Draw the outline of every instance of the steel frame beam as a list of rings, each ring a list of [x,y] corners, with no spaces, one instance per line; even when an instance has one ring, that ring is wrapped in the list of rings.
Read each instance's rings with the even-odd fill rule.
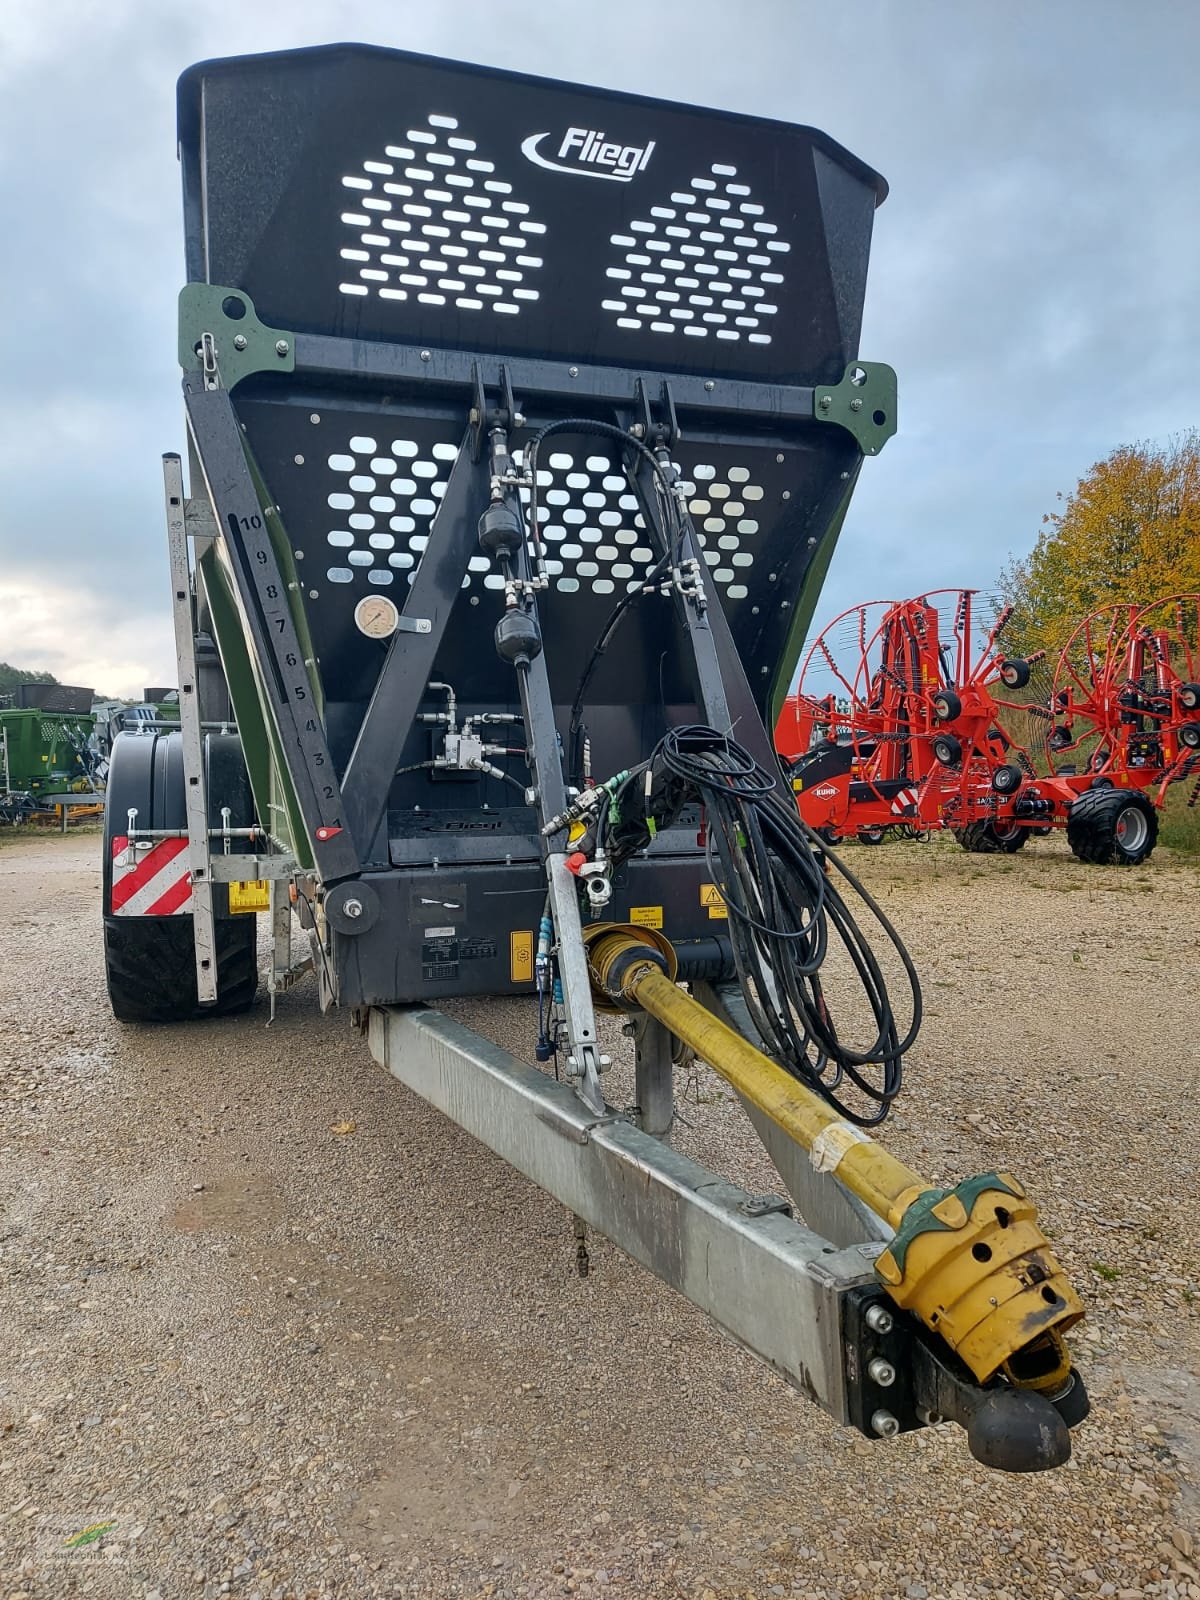
[[[715,1320],[728,1334],[842,1423],[850,1422],[855,1370],[843,1337],[846,1298],[875,1284],[872,1266],[878,1243],[857,1244],[840,1251],[777,1207],[765,1208],[761,1200],[675,1151],[616,1112],[595,1115],[569,1090],[435,1009],[372,1009],[367,1035],[373,1057],[396,1078],[455,1122]]]
[[[266,520],[268,510],[260,504],[244,449],[243,438],[228,391],[219,387],[203,388],[195,378],[184,380],[184,394],[192,440],[220,536],[229,554],[245,628],[262,668],[262,685],[283,750],[298,752],[299,758],[288,763],[309,843],[323,880],[329,883],[359,872],[357,844],[346,826],[341,789],[316,705],[314,693]]]
[[[647,376],[636,369],[596,364],[583,365],[511,356],[489,356],[473,352],[300,333],[293,338],[294,376],[307,375],[328,379],[372,380],[475,389],[477,373],[488,388],[502,388],[502,368],[514,393],[559,402],[586,400],[591,406],[634,407]],[[676,408],[704,415],[710,426],[725,415],[777,423],[823,420],[812,386],[760,383],[732,378],[706,379],[701,375],[671,374],[668,379]]]
[[[374,845],[385,818],[389,792],[404,740],[412,726],[472,555],[478,554],[477,520],[488,501],[488,466],[473,460],[469,432],[451,470],[446,490],[430,528],[428,546],[419,565],[343,775],[342,791],[347,825],[364,859],[374,860]]]

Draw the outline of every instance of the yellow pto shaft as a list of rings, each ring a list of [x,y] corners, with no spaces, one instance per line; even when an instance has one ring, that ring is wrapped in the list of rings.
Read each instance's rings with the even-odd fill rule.
[[[1083,1315],[1083,1307],[1037,1224],[1036,1208],[1010,1173],[991,1173],[970,1178],[950,1190],[939,1190],[830,1108],[822,1099],[677,986],[674,951],[665,938],[641,927],[598,923],[585,931],[589,965],[598,1000],[618,1009],[642,1008],[690,1047],[740,1094],[806,1149],[815,1168],[833,1174],[896,1232],[876,1261],[876,1273],[896,1304],[913,1312],[957,1353],[981,1383],[1002,1371],[1020,1386],[1053,1391],[1063,1386],[1071,1370],[1061,1334]]]

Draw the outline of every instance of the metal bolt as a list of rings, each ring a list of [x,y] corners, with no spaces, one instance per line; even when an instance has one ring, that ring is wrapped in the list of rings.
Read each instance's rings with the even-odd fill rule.
[[[855,399],[850,404],[850,409],[855,412],[861,411],[863,403],[860,399]]]
[[[782,464],[785,460],[785,455],[779,452],[776,456],[776,463]]]
[[[364,910],[362,902],[356,898],[350,898],[345,901],[343,907],[344,914],[351,919],[357,919],[362,915]]]
[[[300,548],[293,551],[295,559],[300,560],[304,560],[304,552]]]
[[[880,1335],[886,1335],[891,1332],[894,1325],[894,1317],[888,1308],[881,1304],[876,1303],[869,1307],[864,1319],[868,1328]]]
[[[296,465],[301,465],[305,464],[305,457],[301,454],[294,455],[294,461]]]
[[[518,411],[514,413],[513,420],[513,426],[516,428],[521,428],[525,426],[526,420],[524,414]]]
[[[714,380],[707,380],[704,384],[705,391],[710,393],[714,391],[716,386]]]
[[[316,589],[312,589],[308,591],[309,598],[315,599],[319,597],[319,593]]]
[[[579,370],[577,366],[570,366],[568,369],[568,375],[573,378],[578,377],[579,373]]]
[[[868,1375],[874,1383],[881,1387],[887,1387],[894,1383],[896,1376],[896,1371],[892,1364],[881,1357],[874,1357],[868,1365]]]
[[[314,424],[319,424],[321,420],[320,415],[316,413],[312,413],[310,416],[310,423]]]
[[[420,358],[422,362],[429,362],[431,359],[431,352],[428,350],[422,350],[420,353]]]
[[[871,1426],[873,1431],[880,1436],[887,1438],[895,1436],[900,1430],[899,1422],[890,1412],[881,1408],[873,1413],[871,1420]]]
[[[480,414],[477,407],[472,407],[469,412],[469,423],[473,426],[478,425],[480,418]]]
[[[276,343],[276,353],[281,357],[286,357],[290,351],[290,346],[287,340],[280,339]]]
[[[789,501],[791,497],[791,490],[784,490],[781,497],[783,501]]]
[[[236,350],[243,351],[247,348],[248,342],[244,334],[239,334],[234,337],[233,343]]]
[[[773,582],[777,581],[777,575],[774,571],[768,574],[768,581]]]
[[[917,1410],[918,1417],[924,1424],[932,1426],[941,1423],[944,1419],[942,1414],[934,1410],[919,1407]]]
[[[820,397],[818,403],[820,410],[828,410],[832,404],[832,396],[827,394]]]

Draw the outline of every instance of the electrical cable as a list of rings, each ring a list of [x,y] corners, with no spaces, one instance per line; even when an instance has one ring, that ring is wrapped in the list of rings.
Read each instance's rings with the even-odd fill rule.
[[[641,846],[685,804],[698,798],[705,807],[707,868],[725,904],[737,972],[750,1013],[769,1051],[786,1069],[820,1093],[840,1114],[862,1127],[881,1123],[902,1084],[902,1057],[916,1037],[923,1015],[920,987],[912,961],[897,932],[872,896],[804,823],[772,773],[759,766],[747,750],[711,728],[693,725],[670,730],[648,761],[632,771],[599,817],[598,840],[617,862]],[[820,974],[834,936],[845,951],[863,990],[876,1032],[870,1044],[856,1049],[841,1039]],[[881,965],[836,883],[826,874],[826,863],[838,872],[871,913],[898,956],[909,985],[913,1019],[901,1037]],[[854,1103],[838,1092],[845,1083],[857,1091]]]

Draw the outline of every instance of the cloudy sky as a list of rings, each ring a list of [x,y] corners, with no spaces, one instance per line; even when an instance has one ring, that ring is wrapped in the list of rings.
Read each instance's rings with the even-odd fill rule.
[[[1200,9],[1188,0],[664,0],[558,0],[552,5],[435,0],[0,0],[0,658],[118,693],[173,680],[159,456],[183,443],[174,348],[175,298],[183,277],[174,122],[174,79],[199,58],[356,39],[818,125],[888,176],[892,195],[877,217],[862,355],[894,364],[901,378],[901,434],[866,468],[818,615],[860,599],[959,583],[989,587],[1009,554],[1027,551],[1055,497],[1120,441],[1164,437],[1200,422],[1200,363],[1197,359]]]

